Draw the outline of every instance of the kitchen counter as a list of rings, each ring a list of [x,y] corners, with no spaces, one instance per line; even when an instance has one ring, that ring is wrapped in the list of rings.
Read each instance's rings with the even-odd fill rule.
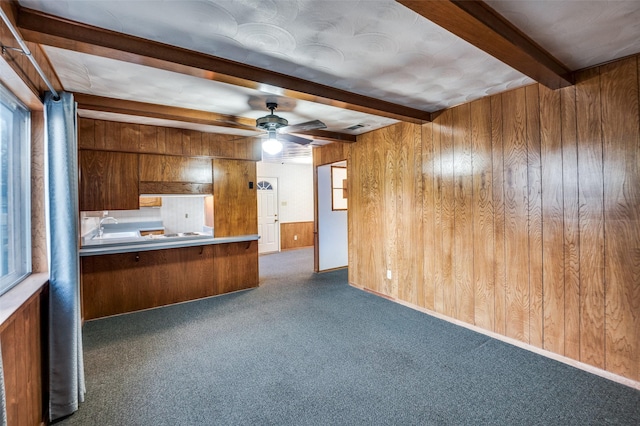
[[[158,242],[112,244],[82,248],[80,260],[82,306],[83,318],[88,320],[198,299],[256,287],[259,285],[258,260],[258,235],[215,238],[210,236],[194,239],[167,238]]]
[[[113,240],[103,240],[91,245],[86,245],[79,249],[79,253],[80,257],[135,252],[167,249],[187,247],[230,243],[256,241],[260,237],[256,234],[252,235],[247,235],[228,237],[213,237],[205,235],[201,235],[190,237],[167,238],[163,239],[140,237],[118,239],[118,241]]]

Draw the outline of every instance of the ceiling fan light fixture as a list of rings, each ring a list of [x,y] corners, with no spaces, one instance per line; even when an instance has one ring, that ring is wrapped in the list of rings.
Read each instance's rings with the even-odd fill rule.
[[[275,130],[273,131],[269,131],[269,135],[267,139],[262,143],[262,150],[268,154],[273,155],[277,154],[282,151],[283,147],[282,143],[277,140]]]
[[[274,131],[280,128],[288,126],[288,121],[285,119],[274,114],[273,112],[277,107],[277,103],[267,103],[267,107],[271,112],[268,116],[261,117],[256,120],[256,127],[260,129],[270,131],[268,132]]]

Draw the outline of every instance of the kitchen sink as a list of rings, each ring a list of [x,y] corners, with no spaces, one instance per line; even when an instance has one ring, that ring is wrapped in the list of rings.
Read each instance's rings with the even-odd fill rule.
[[[186,232],[182,233],[170,233],[154,235],[147,236],[151,239],[160,239],[181,238],[204,237],[210,237],[210,234],[206,234],[202,232]]]
[[[130,231],[126,232],[121,232],[105,233],[101,236],[97,235],[92,238],[94,239],[98,239],[102,240],[111,239],[132,238],[136,238],[140,236],[138,231]]]

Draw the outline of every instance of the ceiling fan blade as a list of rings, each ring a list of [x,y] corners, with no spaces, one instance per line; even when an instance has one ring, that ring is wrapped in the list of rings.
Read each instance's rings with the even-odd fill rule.
[[[306,131],[319,129],[323,129],[327,127],[322,121],[318,120],[310,121],[285,127],[284,130],[288,133],[294,133]]]
[[[303,145],[307,145],[312,142],[312,140],[289,134],[278,134],[278,139],[284,140],[298,144]]]

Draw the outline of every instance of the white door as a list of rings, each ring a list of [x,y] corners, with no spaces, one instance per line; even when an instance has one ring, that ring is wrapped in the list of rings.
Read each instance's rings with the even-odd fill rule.
[[[260,237],[258,244],[259,253],[276,252],[280,249],[279,243],[280,231],[279,233],[278,210],[277,178],[270,178],[258,177],[257,191],[258,197],[258,233]]]
[[[348,229],[347,210],[333,210],[334,205],[333,198],[332,166],[343,166],[342,162],[336,164],[317,167],[317,192],[318,236],[318,270],[323,271],[348,266]],[[342,196],[342,189],[338,193]]]

